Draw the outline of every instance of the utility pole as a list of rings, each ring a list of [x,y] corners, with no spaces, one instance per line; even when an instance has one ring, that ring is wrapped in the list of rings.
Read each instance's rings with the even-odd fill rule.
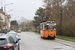
[[[6,33],[6,16],[5,17],[5,35]],[[6,10],[4,5],[4,9],[5,15],[6,15]]]
[[[62,8],[60,11],[60,35],[62,35]]]

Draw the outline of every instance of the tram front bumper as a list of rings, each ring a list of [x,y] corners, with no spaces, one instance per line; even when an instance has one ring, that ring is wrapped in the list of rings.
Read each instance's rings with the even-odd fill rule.
[[[48,38],[55,38],[55,36],[48,36]]]

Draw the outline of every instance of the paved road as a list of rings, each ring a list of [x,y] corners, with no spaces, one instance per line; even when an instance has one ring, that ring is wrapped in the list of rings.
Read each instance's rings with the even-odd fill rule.
[[[61,41],[59,39],[51,40],[45,39],[41,39],[39,34],[38,34],[31,32],[21,32],[23,33],[18,33],[20,38],[21,38],[20,43],[20,50],[75,50],[75,48],[72,47],[59,42],[57,41]]]

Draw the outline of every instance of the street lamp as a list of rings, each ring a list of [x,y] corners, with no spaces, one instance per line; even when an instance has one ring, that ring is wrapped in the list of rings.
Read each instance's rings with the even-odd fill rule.
[[[3,6],[6,6],[14,3],[10,3],[5,5]]]
[[[13,9],[10,10],[6,12],[14,11],[13,10]]]
[[[14,3],[11,3],[4,5],[4,10],[6,16],[6,9],[5,7],[11,4],[12,4]],[[6,32],[6,17],[5,18],[5,34]]]
[[[12,4],[14,3],[11,3],[4,5],[4,10],[6,16],[6,8],[5,7],[11,4]]]

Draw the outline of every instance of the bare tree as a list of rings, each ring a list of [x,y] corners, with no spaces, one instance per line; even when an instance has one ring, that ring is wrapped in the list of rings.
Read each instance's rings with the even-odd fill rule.
[[[31,20],[28,20],[23,17],[18,21],[19,25],[19,28],[23,30],[25,30],[25,26],[26,27],[28,28],[32,25]]]

